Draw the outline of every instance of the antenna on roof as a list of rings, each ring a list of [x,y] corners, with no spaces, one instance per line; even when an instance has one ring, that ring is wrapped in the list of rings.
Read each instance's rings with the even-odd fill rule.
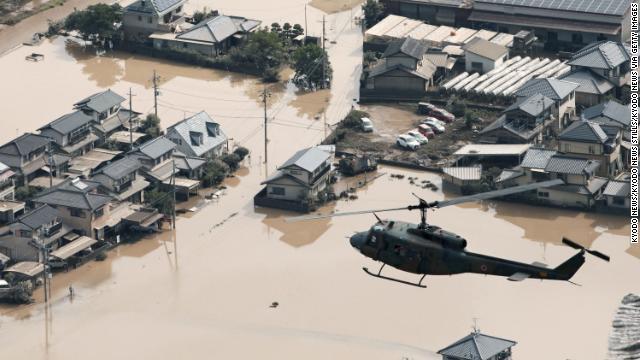
[[[478,318],[475,318],[474,316],[473,321],[474,325],[473,325],[472,329],[473,327],[473,332],[474,334],[478,334],[480,333],[480,329],[478,328],[477,323]]]

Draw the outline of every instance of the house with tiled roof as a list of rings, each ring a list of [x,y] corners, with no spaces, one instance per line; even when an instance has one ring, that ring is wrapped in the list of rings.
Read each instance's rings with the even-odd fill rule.
[[[607,184],[602,194],[605,200],[608,207],[622,209],[630,209],[630,193],[631,195],[630,181],[610,180]]]
[[[476,330],[469,335],[438,351],[438,354],[442,355],[442,360],[511,360],[512,349],[517,343],[514,341],[487,335]]]
[[[228,139],[218,122],[211,118],[206,112],[202,111],[171,126],[167,130],[166,137],[175,143],[177,150],[184,154],[192,157],[211,158],[221,155],[227,148]]]
[[[598,104],[584,110],[581,115],[582,120],[594,122],[603,125],[615,126],[627,131],[630,129],[631,112],[630,105],[624,105],[615,100],[611,100]],[[627,139],[631,139],[628,136]]]
[[[139,203],[144,201],[144,190],[151,184],[139,175],[139,170],[142,166],[140,162],[134,157],[127,156],[102,167],[91,179],[100,183],[105,192],[119,201],[127,201]]]
[[[39,129],[41,135],[51,138],[57,150],[72,157],[81,155],[93,149],[98,138],[92,131],[92,117],[79,110],[64,115],[44,126]]]
[[[578,84],[562,80],[547,78],[536,78],[528,81],[513,94],[518,97],[527,97],[538,94],[541,94],[555,102],[555,109],[554,116],[557,120],[555,128],[558,133],[569,124],[571,118],[575,116],[576,111],[575,96],[575,91],[578,86]]]
[[[91,117],[93,129],[100,139],[100,143],[104,142],[115,132],[133,127],[133,130],[137,129],[139,122],[139,113],[121,106],[126,99],[110,89],[96,93],[75,103],[74,108],[81,111],[87,116]]]
[[[188,0],[137,0],[123,8],[122,21],[122,28],[127,41],[147,42],[150,34],[157,33],[172,33],[191,26],[186,21],[184,10],[184,6]]]
[[[230,16],[218,14],[202,21],[194,26],[183,31],[154,33],[149,36],[153,41],[153,47],[160,49],[167,48],[179,50],[187,50],[194,51],[207,56],[216,56],[227,51],[244,40],[248,34],[258,29],[261,23],[261,20],[249,19],[238,16]]]
[[[551,131],[550,127],[554,126],[555,101],[541,94],[534,94],[527,97],[521,97],[512,105],[506,109],[498,119],[483,129],[480,133],[481,142],[503,144],[528,143],[538,144],[543,141],[544,136],[550,135]]]
[[[432,63],[427,55],[427,46],[423,43],[412,38],[398,39],[391,42],[386,49],[381,60],[366,71],[366,79],[364,83],[365,89],[377,92],[402,93],[419,97],[423,95],[433,83],[433,79],[438,67]]]
[[[14,200],[14,194],[15,184],[14,186],[15,178],[15,172],[8,166],[0,161],[0,201],[5,200]]]
[[[102,219],[110,217],[110,210],[109,203],[113,200],[111,196],[98,193],[100,183],[93,181],[76,178],[74,179],[68,179],[56,186],[46,190],[40,193],[31,200],[35,204],[45,204],[57,209],[64,223],[71,227],[80,235],[92,237],[99,240],[105,237],[104,228],[96,228],[96,224]]]
[[[44,136],[30,133],[26,133],[18,137],[1,146],[0,147],[0,161],[13,170],[16,174],[16,185],[24,185],[37,176],[37,172],[47,164],[46,152],[50,147],[51,139]]]
[[[137,159],[141,164],[142,171],[146,178],[153,182],[163,182],[169,180],[171,176],[178,172],[172,160],[172,156],[177,146],[175,143],[164,136],[159,136],[144,143],[130,152],[130,156]]]
[[[598,176],[614,178],[623,168],[621,153],[621,132],[619,128],[614,126],[604,125],[589,121],[575,121],[558,136],[558,150],[566,154],[577,157],[596,160],[600,163],[600,167],[597,172]]]

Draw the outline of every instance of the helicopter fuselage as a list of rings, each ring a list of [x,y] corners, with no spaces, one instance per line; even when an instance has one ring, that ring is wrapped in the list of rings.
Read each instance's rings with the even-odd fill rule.
[[[458,235],[435,226],[429,225],[423,228],[418,225],[399,221],[384,221],[373,226],[369,231],[357,233],[351,237],[351,244],[365,256],[404,271],[417,274],[440,275],[449,275],[465,273],[475,273],[510,277],[510,280],[521,280],[525,278],[553,279],[558,280],[569,280],[584,262],[584,250],[578,253],[555,269],[548,268],[542,264],[527,264],[466,251],[467,241]]]

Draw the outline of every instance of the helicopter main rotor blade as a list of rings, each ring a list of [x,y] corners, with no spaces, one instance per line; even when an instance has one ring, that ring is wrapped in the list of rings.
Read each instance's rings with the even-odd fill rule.
[[[434,207],[440,208],[457,204],[481,200],[504,196],[527,191],[534,190],[538,188],[549,187],[564,184],[564,180],[559,179],[544,181],[525,185],[512,187],[473,195],[459,197],[454,199],[435,202]]]
[[[285,219],[286,222],[293,222],[311,220],[323,219],[344,216],[356,215],[374,213],[393,211],[407,210],[407,207],[392,208],[373,210],[352,211],[348,212],[339,212],[331,214],[317,215],[306,215],[302,216],[290,217]]]

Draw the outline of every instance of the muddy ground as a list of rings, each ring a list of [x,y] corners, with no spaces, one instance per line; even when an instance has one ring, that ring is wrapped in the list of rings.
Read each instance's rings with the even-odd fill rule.
[[[353,151],[374,153],[385,159],[414,163],[426,166],[442,166],[450,163],[454,160],[451,156],[455,151],[466,144],[476,142],[478,138],[477,132],[469,128],[462,118],[457,118],[455,122],[447,125],[444,133],[438,134],[426,144],[421,146],[419,150],[411,151],[403,149],[396,145],[396,137],[416,128],[426,116],[417,114],[417,104],[384,104],[376,105],[368,104],[362,105],[358,109],[369,113],[375,129],[373,133],[364,133],[357,130],[347,129],[344,137],[336,143],[339,150],[348,152]],[[474,125],[476,129],[480,129],[489,124],[497,118],[498,111],[474,111],[475,118],[482,119]]]

